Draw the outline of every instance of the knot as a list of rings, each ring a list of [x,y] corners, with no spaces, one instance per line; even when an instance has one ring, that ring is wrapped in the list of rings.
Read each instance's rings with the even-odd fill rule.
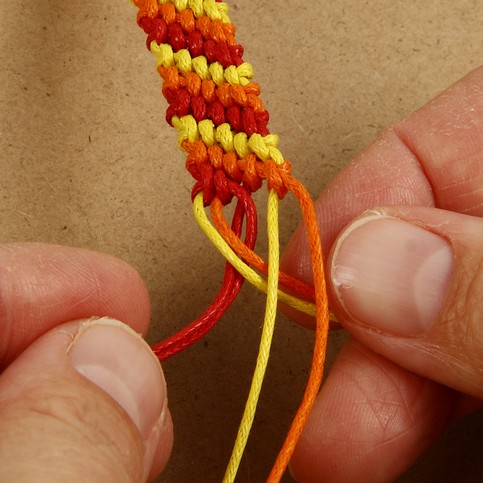
[[[201,172],[202,166],[209,164],[216,170],[224,172],[228,178],[239,185],[242,184],[251,192],[257,191],[262,185],[263,179],[267,177],[265,170],[261,167],[266,163],[262,163],[254,154],[248,154],[245,158],[241,159],[237,156],[235,151],[224,152],[222,148],[217,144],[207,145],[202,141],[198,140],[191,142],[184,140],[180,145],[186,150],[188,154],[186,161],[186,168],[195,179],[199,181],[204,176]],[[281,184],[274,182],[275,187]]]
[[[290,162],[286,160],[281,165],[272,160],[268,160],[261,165],[263,172],[259,174],[267,179],[267,186],[269,190],[274,190],[277,194],[280,199],[284,198],[288,191],[286,186],[285,179],[291,172],[291,166]]]
[[[150,46],[153,41],[158,44],[165,43],[168,37],[168,27],[166,23],[163,19],[156,18],[152,18],[145,16],[137,20],[140,26],[148,36],[146,41],[146,45],[149,51],[150,50]]]
[[[285,161],[281,152],[277,149],[278,143],[278,136],[274,135],[261,136],[261,135],[255,132],[248,140],[248,145],[251,151],[255,153],[260,159],[264,161],[273,160],[276,164],[281,164]]]
[[[233,195],[233,190],[229,188],[229,181],[226,172],[230,170],[234,176],[241,178],[241,173],[236,165],[236,156],[234,161],[232,156],[225,155],[219,146],[215,146],[207,147],[202,141],[197,141],[192,143],[185,141],[181,146],[189,153],[186,162],[186,168],[197,181],[192,191],[192,199],[194,199],[198,193],[203,192],[203,200],[205,207],[210,205],[215,196],[225,205],[231,202]],[[225,168],[225,162],[227,166],[231,163],[230,169]],[[230,158],[225,160],[225,157]]]
[[[248,63],[244,62],[238,66],[231,65],[225,69],[224,76],[227,82],[233,85],[239,84],[243,86],[247,85],[250,81],[254,74],[252,66]]]
[[[243,47],[240,45],[230,45],[225,41],[216,41],[212,39],[207,39],[204,43],[203,47],[205,56],[207,57],[209,63],[219,62],[224,68],[228,68],[231,65],[240,66],[243,62],[242,56],[243,54]]]
[[[173,47],[173,51],[176,52],[187,47],[187,40],[184,35],[183,30],[180,24],[176,23],[173,23],[168,26],[168,40],[169,44]]]
[[[197,28],[201,33],[204,39],[212,39],[216,41],[226,41],[230,45],[236,45],[235,34],[235,28],[233,24],[229,23],[224,23],[219,20],[213,20],[206,16],[198,16],[195,11]]]
[[[259,174],[257,170],[257,165],[261,163],[254,154],[249,154],[239,162],[243,170],[242,180],[244,184],[250,192],[254,192],[261,188],[263,183],[262,178]]]
[[[191,109],[191,97],[189,93],[186,89],[182,88],[177,90],[166,90],[166,98],[169,102],[169,106],[166,112],[166,122],[172,126],[172,118],[175,116],[182,118],[186,116],[190,113]]]
[[[158,4],[157,0],[134,0],[134,4],[138,7],[139,10],[137,16],[137,21],[138,25],[142,27],[143,22],[145,18],[154,19],[158,14]]]
[[[213,20],[219,20],[224,23],[229,23],[230,21],[228,14],[228,8],[227,4],[220,2],[216,0],[204,0],[203,5],[204,13]]]
[[[179,131],[178,138],[178,142],[180,146],[183,146],[183,142],[186,141],[193,142],[199,140],[199,132],[197,123],[194,117],[188,115],[181,118],[174,116],[171,119],[172,125]]]
[[[165,2],[160,5],[159,9],[159,13],[162,18],[169,24],[170,24],[176,21],[176,10],[175,5],[169,2]]]
[[[222,171],[228,179],[239,185],[243,184],[248,191],[255,192],[262,186],[263,180],[267,180],[268,189],[276,191],[280,199],[284,198],[287,193],[286,179],[291,173],[291,163],[285,159],[280,163],[273,159],[267,159],[263,161],[253,152],[249,152],[241,159],[235,150],[225,151],[223,146],[217,143],[215,137],[209,137],[204,133],[201,140],[195,136],[195,130],[189,136],[189,127],[181,139],[181,147],[187,151],[186,168],[198,182],[202,181],[201,185],[198,185],[198,192],[204,190],[207,197],[204,201],[209,204],[209,200],[213,194],[213,187],[207,180],[211,175],[204,166],[208,164],[216,171]],[[228,200],[227,196],[222,193],[220,199]],[[181,122],[175,116],[176,123]],[[212,135],[214,130],[208,130]]]
[[[193,188],[191,196],[193,202],[199,193],[203,192],[203,203],[205,207],[210,205],[215,198],[219,199],[223,206],[230,203],[234,194],[233,189],[231,189],[230,182],[222,170],[215,169],[208,162],[199,167],[199,172],[200,178]]]

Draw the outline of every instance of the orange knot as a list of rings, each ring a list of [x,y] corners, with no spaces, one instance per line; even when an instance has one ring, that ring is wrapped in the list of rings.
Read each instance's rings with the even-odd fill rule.
[[[146,17],[152,19],[157,17],[159,9],[157,0],[134,0],[135,5],[137,6],[139,10],[137,15],[137,19],[138,25],[142,26],[142,19]]]
[[[258,165],[260,177],[267,179],[268,190],[275,190],[279,198],[282,199],[286,196],[288,189],[285,181],[287,177],[291,175],[291,164],[287,159],[281,164],[276,163],[272,160],[268,160]]]
[[[250,192],[255,192],[263,185],[263,179],[267,180],[268,189],[275,190],[280,199],[284,198],[288,191],[286,180],[291,174],[291,165],[288,160],[279,165],[272,160],[262,161],[256,155],[252,153],[243,158],[239,158],[234,151],[226,152],[218,145],[208,146],[201,140],[191,142],[185,140],[181,146],[187,151],[186,168],[197,182],[195,190],[204,192],[204,204],[208,206],[215,195],[226,204],[230,202],[232,197],[228,195],[221,184],[216,184],[213,178],[218,171],[223,173],[227,179],[245,187]]]
[[[195,179],[199,181],[202,175],[200,171],[203,165],[208,164],[212,166],[216,169],[221,170],[232,180],[239,184],[243,183],[248,190],[252,192],[256,191],[262,186],[262,180],[257,173],[256,165],[261,162],[255,155],[251,154],[242,159],[238,158],[235,152],[224,152],[221,147],[216,145],[208,147],[201,141],[190,142],[185,140],[181,146],[187,151],[186,168]]]

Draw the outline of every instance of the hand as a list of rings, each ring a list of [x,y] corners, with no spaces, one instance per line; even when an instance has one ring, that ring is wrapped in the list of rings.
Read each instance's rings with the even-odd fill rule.
[[[291,464],[294,475],[301,482],[391,481],[406,470],[435,440],[451,420],[481,405],[483,395],[483,175],[483,71],[480,67],[406,120],[383,133],[367,150],[346,167],[321,195],[316,204],[325,253],[330,253],[327,264],[331,306],[338,319],[353,337],[341,351],[318,397]],[[299,226],[284,255],[283,270],[311,282],[311,271],[304,229]],[[306,325],[311,323],[297,315],[297,319]]]
[[[172,426],[167,404],[165,381],[158,362],[147,345],[136,332],[145,334],[149,320],[149,299],[145,286],[137,273],[124,263],[109,256],[72,248],[35,244],[0,244],[0,362],[2,371],[0,378],[0,481],[66,481],[139,482],[160,472],[169,457],[172,443]],[[124,320],[130,327],[112,319]],[[106,316],[87,321],[91,316]]]

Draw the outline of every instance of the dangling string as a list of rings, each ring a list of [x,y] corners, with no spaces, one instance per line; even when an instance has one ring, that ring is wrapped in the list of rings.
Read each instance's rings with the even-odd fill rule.
[[[303,185],[293,179],[287,179],[287,186],[294,194],[298,201],[302,211],[303,218],[307,231],[314,281],[316,308],[316,325],[314,351],[309,378],[303,398],[292,424],[267,481],[271,483],[279,482],[289,462],[301,433],[310,413],[319,390],[323,375],[327,344],[329,324],[329,311],[324,272],[324,264],[320,237],[314,205],[309,194]]]
[[[188,347],[205,335],[216,323],[222,316],[238,294],[245,278],[227,261],[222,286],[217,296],[203,314],[190,324],[152,348],[161,362]],[[253,248],[256,240],[257,230],[257,213],[252,199],[244,189],[238,189],[239,200],[235,210],[232,225],[232,229],[235,236],[240,237],[244,216],[246,219],[246,230],[245,245]]]
[[[211,205],[211,216],[218,232],[222,235],[232,249],[236,252],[239,257],[244,259],[247,264],[266,275],[268,274],[268,264],[264,260],[245,244],[241,241],[239,237],[228,224],[222,214],[222,205],[216,198]],[[312,302],[314,301],[315,293],[314,288],[287,274],[280,272],[279,277],[280,284],[288,288],[293,295]],[[315,305],[310,305],[310,315],[315,315]]]
[[[192,194],[194,215],[202,230],[227,260],[223,282],[218,296],[201,316],[182,330],[152,348],[160,360],[166,359],[192,344],[209,331],[233,302],[245,279],[267,294],[265,317],[255,371],[241,423],[224,479],[225,483],[234,482],[253,421],[269,356],[276,315],[277,299],[316,317],[315,345],[311,370],[303,399],[269,477],[268,482],[278,482],[283,475],[314,402],[322,380],[329,321],[322,252],[315,210],[308,192],[291,174],[291,166],[278,149],[278,137],[269,133],[267,126],[269,116],[259,96],[261,88],[252,81],[253,71],[251,65],[243,61],[243,47],[235,42],[235,26],[230,23],[227,5],[219,0],[133,0],[139,10],[137,18],[139,26],[148,34],[146,46],[157,57],[157,68],[163,80],[163,93],[169,104],[166,114],[166,121],[179,131],[178,141],[181,148],[187,152],[186,167],[196,181]],[[288,191],[294,194],[299,204],[307,231],[314,277],[314,289],[279,271],[278,204]],[[267,215],[268,239],[268,262],[263,261],[254,251],[257,229],[256,207],[250,194],[261,187],[265,179],[269,188]],[[231,228],[223,217],[223,206],[231,202],[234,197],[238,199]],[[205,212],[207,205],[211,208],[212,225]],[[245,222],[245,241],[239,239]],[[278,289],[278,280],[285,289]],[[267,276],[266,280],[256,270]]]
[[[194,204],[194,215],[199,225],[207,237],[224,257],[230,265],[234,267],[243,277],[246,280],[262,292],[267,293],[268,287],[267,281],[259,274],[243,261],[239,254],[234,251],[223,237],[210,222],[204,210],[200,209],[203,207],[202,199],[195,199]],[[316,316],[316,311],[315,304],[299,299],[278,289],[278,299],[290,306],[309,315]]]
[[[234,481],[248,438],[253,422],[268,362],[275,324],[277,305],[279,266],[278,197],[275,191],[271,190],[269,195],[267,213],[268,247],[268,269],[267,292],[266,308],[258,356],[248,397],[232,453],[223,481],[225,483],[230,483]]]

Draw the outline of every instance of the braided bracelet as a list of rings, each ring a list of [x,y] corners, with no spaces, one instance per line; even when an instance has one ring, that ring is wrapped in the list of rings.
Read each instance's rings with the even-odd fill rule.
[[[260,86],[252,80],[253,70],[251,65],[243,61],[243,47],[235,41],[235,26],[229,21],[227,5],[219,0],[132,0],[138,8],[137,22],[147,35],[147,47],[157,58],[157,69],[163,80],[162,91],[169,105],[166,112],[166,121],[179,131],[178,140],[180,146],[187,154],[186,167],[195,180],[192,197],[195,218],[205,234],[227,260],[220,292],[205,312],[188,326],[152,348],[161,361],[192,345],[212,328],[234,300],[245,279],[267,294],[265,315],[257,363],[247,401],[230,460],[223,481],[234,482],[251,427],[268,360],[274,327],[278,300],[316,317],[315,345],[311,371],[302,401],[267,481],[278,482],[283,475],[313,404],[322,379],[329,323],[329,312],[325,285],[321,242],[313,203],[305,187],[291,175],[291,166],[278,149],[278,137],[270,133],[267,126],[269,115],[260,98]],[[300,206],[308,237],[313,271],[314,289],[279,271],[278,203],[289,191],[295,196]],[[268,259],[267,263],[253,251],[257,234],[257,210],[251,194],[260,188],[266,179],[268,190],[267,224],[268,228]],[[223,207],[234,199],[236,206],[230,227],[223,214]],[[205,206],[210,208],[211,222],[205,211]],[[240,238],[245,223],[244,241]]]

